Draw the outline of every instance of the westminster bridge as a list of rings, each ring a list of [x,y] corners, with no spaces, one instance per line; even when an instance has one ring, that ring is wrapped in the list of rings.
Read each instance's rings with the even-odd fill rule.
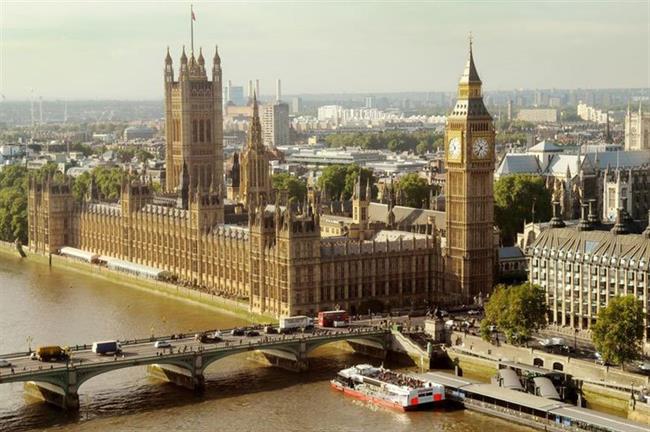
[[[116,355],[99,355],[91,351],[92,344],[83,344],[69,347],[70,358],[66,361],[42,362],[31,359],[29,353],[0,354],[0,358],[11,362],[11,367],[0,369],[0,383],[24,382],[26,393],[65,409],[79,409],[78,391],[81,385],[96,376],[120,369],[137,366],[147,366],[148,375],[197,391],[202,390],[205,382],[204,371],[211,364],[225,357],[246,352],[259,352],[271,364],[288,370],[299,371],[308,369],[308,353],[321,346],[338,342],[347,342],[356,352],[382,359],[391,348],[391,331],[382,327],[355,327],[340,329],[316,330],[311,333],[285,334],[262,334],[255,336],[241,336],[223,335],[219,343],[202,343],[193,335],[180,335],[125,341],[120,341],[122,352]],[[163,340],[172,343],[170,348],[155,348],[154,343]]]

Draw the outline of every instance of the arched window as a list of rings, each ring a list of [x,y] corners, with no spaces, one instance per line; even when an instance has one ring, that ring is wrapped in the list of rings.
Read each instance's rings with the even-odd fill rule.
[[[207,142],[211,142],[212,141],[211,134],[211,122],[208,118],[206,121],[205,119],[206,136],[206,140]]]
[[[198,140],[198,129],[197,120],[193,120],[192,123],[192,140],[193,142],[197,142]]]
[[[199,120],[199,130],[200,142],[204,142],[205,140],[205,139],[204,120]]]

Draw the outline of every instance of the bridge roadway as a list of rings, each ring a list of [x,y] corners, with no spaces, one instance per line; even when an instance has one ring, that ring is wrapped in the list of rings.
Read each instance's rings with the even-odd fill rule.
[[[70,346],[70,360],[45,362],[30,359],[29,353],[15,353],[0,356],[11,363],[11,368],[0,368],[0,383],[25,382],[25,390],[32,395],[65,409],[77,409],[79,405],[78,389],[86,381],[98,375],[119,369],[136,366],[147,366],[150,375],[195,390],[203,389],[204,382],[203,372],[208,365],[224,357],[250,351],[258,351],[273,365],[295,371],[305,370],[308,366],[307,354],[315,348],[332,342],[347,341],[358,352],[383,358],[390,347],[391,333],[386,327],[358,327],[338,329],[316,329],[312,332],[283,335],[277,334],[262,334],[253,337],[224,334],[220,343],[202,343],[195,339],[195,334],[161,337],[127,341],[121,341],[123,351],[117,355],[99,355],[92,352],[90,344]],[[154,347],[154,343],[161,340],[169,341],[173,347],[162,349]]]

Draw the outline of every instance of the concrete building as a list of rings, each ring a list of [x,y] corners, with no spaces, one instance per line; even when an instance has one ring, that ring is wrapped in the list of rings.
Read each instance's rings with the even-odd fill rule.
[[[262,134],[264,144],[270,147],[286,146],[290,144],[289,129],[289,105],[283,102],[275,102],[271,104],[263,105],[261,117],[262,125]]]
[[[153,138],[155,134],[155,130],[153,128],[141,126],[133,126],[125,129],[123,136],[126,141],[138,139],[145,140]]]
[[[599,223],[595,214],[588,215],[584,209],[579,224],[567,228],[559,215],[557,203],[553,218],[548,229],[543,230],[527,249],[529,261],[529,281],[544,288],[546,295],[546,302],[550,310],[549,319],[551,324],[588,331],[595,322],[599,311],[606,306],[612,298],[621,295],[632,295],[643,303],[644,318],[644,337],[646,344],[650,342],[648,329],[650,304],[649,290],[650,230],[646,229],[642,234],[635,234],[635,227],[624,208],[618,209],[616,223],[612,226],[604,226]]]
[[[520,109],[517,115],[517,120],[530,122],[535,123],[553,123],[557,122],[558,115],[557,114],[557,109],[545,109],[538,108],[534,109]]]

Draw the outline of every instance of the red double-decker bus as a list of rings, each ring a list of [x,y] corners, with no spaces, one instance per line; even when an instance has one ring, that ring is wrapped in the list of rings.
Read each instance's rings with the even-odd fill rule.
[[[320,327],[335,327],[334,322],[343,322],[347,323],[349,318],[347,312],[344,310],[337,310],[333,311],[322,311],[318,313],[318,323]]]

